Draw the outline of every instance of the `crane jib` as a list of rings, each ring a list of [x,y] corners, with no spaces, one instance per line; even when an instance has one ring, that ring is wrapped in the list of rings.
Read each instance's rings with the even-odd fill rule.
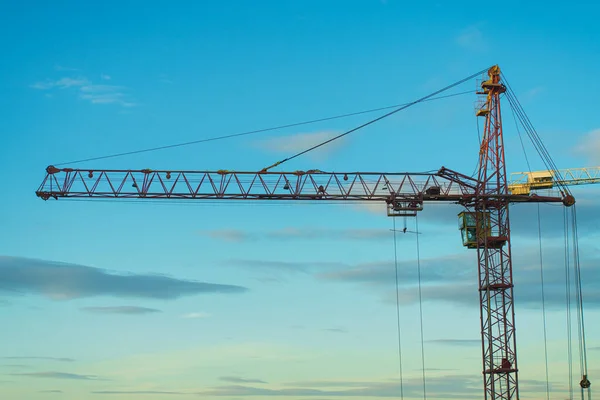
[[[45,200],[52,198],[155,199],[179,199],[202,200],[212,199],[231,200],[297,200],[350,201],[378,201],[390,204],[392,208],[419,211],[423,203],[429,201],[442,202],[471,203],[476,201],[475,192],[477,181],[472,178],[443,167],[435,173],[333,172],[325,172],[318,170],[283,172],[240,172],[224,170],[213,171],[123,170],[60,169],[50,166],[42,183],[36,192],[37,196]],[[564,202],[564,197],[512,194],[506,193],[490,193],[478,198],[489,201],[528,202]]]

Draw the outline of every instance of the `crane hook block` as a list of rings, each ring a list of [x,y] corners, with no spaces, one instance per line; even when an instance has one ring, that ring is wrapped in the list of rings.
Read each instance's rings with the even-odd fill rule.
[[[587,375],[583,375],[582,379],[580,382],[580,384],[581,388],[585,389],[590,388],[591,384],[592,383],[588,380]]]

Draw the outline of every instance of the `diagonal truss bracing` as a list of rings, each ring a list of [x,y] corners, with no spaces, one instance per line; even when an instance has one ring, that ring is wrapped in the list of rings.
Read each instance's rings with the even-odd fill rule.
[[[49,166],[47,175],[36,193],[40,198],[60,197],[129,198],[230,199],[253,200],[251,199],[332,200],[357,201],[424,198],[428,200],[458,200],[473,193],[471,187],[445,178],[436,174],[420,173],[328,173],[320,171],[273,172],[193,171],[115,170],[53,169]]]

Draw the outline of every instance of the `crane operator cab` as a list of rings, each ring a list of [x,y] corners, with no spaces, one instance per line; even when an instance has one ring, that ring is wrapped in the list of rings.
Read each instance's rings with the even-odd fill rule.
[[[465,212],[458,213],[459,228],[461,232],[462,241],[464,246],[470,249],[474,249],[478,247],[478,242],[482,245],[486,237],[490,237],[491,231],[490,216],[488,212]],[[481,240],[477,241],[477,220],[479,220],[481,225],[479,233]]]

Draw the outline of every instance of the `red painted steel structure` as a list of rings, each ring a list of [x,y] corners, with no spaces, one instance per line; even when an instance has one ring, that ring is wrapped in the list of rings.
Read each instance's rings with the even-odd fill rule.
[[[386,202],[389,216],[407,215],[421,210],[425,201],[449,202],[469,204],[475,201],[477,180],[443,167],[435,173],[325,172],[317,170],[286,172],[239,172],[223,170],[215,171],[174,171],[145,169],[141,170],[103,170],[59,168],[48,166],[45,178],[36,192],[37,196],[45,200],[52,198],[118,199],[241,200],[279,200],[352,202],[373,201]],[[563,201],[560,197],[527,195],[506,195],[501,196],[512,202],[552,202]]]
[[[485,123],[480,152],[478,181],[476,189],[476,203],[469,208],[475,211],[477,232],[477,247],[479,279],[480,308],[485,399],[519,399],[513,295],[513,279],[510,238],[509,203],[508,199],[500,197],[508,193],[500,104],[500,96],[506,89],[500,81],[500,71],[498,67],[494,67],[489,70],[489,79],[482,83],[482,95],[486,96],[484,106],[477,111],[478,116],[485,116]]]
[[[500,105],[500,95],[506,90],[500,79],[500,70],[496,65],[488,71],[489,78],[483,82],[480,94],[486,96],[476,114],[486,118],[485,127],[479,155],[479,175],[475,179],[443,167],[435,173],[394,173],[358,172],[338,173],[315,170],[288,172],[239,172],[223,170],[214,171],[121,170],[59,169],[50,165],[46,170],[46,175],[35,195],[45,200],[52,198],[119,199],[237,200],[326,201],[342,202],[373,201],[386,202],[389,216],[412,216],[422,209],[424,202],[435,201],[463,204],[476,221],[475,239],[463,241],[465,246],[477,249],[478,259],[484,386],[486,399],[518,399],[518,377],[513,300],[513,288],[508,205],[515,202],[561,202],[567,206],[574,204],[574,199],[569,193],[558,196],[540,196],[536,194],[509,194],[507,183]]]

